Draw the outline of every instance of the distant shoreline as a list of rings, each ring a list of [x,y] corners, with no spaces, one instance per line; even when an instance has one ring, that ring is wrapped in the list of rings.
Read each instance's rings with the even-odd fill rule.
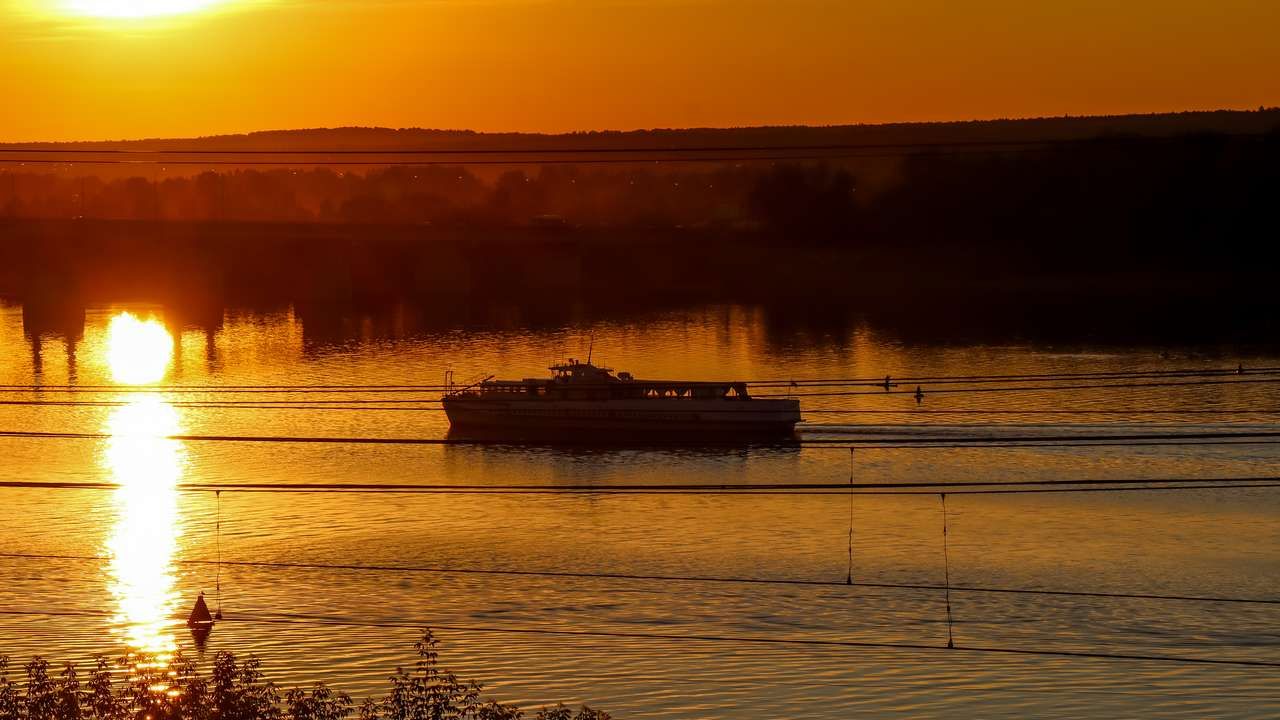
[[[1130,264],[1084,262],[1077,267],[1054,270],[966,246],[936,246],[910,250],[880,247],[827,247],[785,244],[766,232],[725,229],[543,228],[521,227],[478,229],[421,226],[288,223],[0,219],[0,296],[27,302],[139,300],[190,303],[297,301],[335,303],[482,298],[537,301],[591,297],[607,303],[655,304],[672,301],[849,303],[867,299],[905,306],[944,299],[996,303],[1031,300],[1088,303],[1153,299],[1153,294],[1186,301],[1276,305],[1269,281],[1276,273],[1264,263],[1245,269],[1206,262],[1197,267],[1142,262]]]
[[[1280,108],[1195,110],[1107,115],[1080,115],[824,125],[780,125],[602,130],[556,133],[522,132],[484,132],[455,129],[352,127],[282,129],[192,137],[65,141],[0,141],[0,152],[28,146],[49,149],[171,149],[176,146],[209,150],[248,149],[364,148],[370,149],[443,148],[463,150],[481,147],[520,150],[570,146],[603,148],[624,145],[658,148],[710,143],[773,142],[797,144],[806,141],[843,142],[963,142],[1009,140],[1044,141],[1088,138],[1111,135],[1168,136],[1203,132],[1256,134],[1269,132],[1280,126]]]

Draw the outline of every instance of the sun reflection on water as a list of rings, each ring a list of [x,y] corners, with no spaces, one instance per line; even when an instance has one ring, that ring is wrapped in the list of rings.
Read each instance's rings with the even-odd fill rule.
[[[124,638],[132,650],[151,655],[157,662],[166,663],[176,647],[172,618],[178,606],[172,562],[181,532],[178,520],[177,484],[184,470],[182,443],[165,437],[180,432],[178,413],[169,403],[158,397],[146,396],[114,409],[107,421],[108,442],[102,459],[117,487],[114,498],[116,522],[106,543],[110,574],[110,591],[115,600],[117,625],[124,628]],[[165,375],[173,345],[163,325],[155,320],[142,321],[127,312],[112,318],[108,335],[107,358],[112,375],[120,382],[135,383],[155,382]]]
[[[155,319],[142,320],[128,311],[113,316],[108,326],[107,345],[107,362],[114,381],[125,384],[143,384],[156,382],[163,379],[169,367],[173,353],[173,339],[162,323]]]

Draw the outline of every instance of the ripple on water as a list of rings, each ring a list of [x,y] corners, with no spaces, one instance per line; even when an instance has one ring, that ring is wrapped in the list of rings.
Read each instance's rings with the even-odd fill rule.
[[[623,717],[1077,717],[1262,718],[1280,715],[1275,670],[949,652],[441,631],[445,662],[463,676],[484,680],[497,697],[534,706],[558,700],[592,703]],[[247,619],[299,614],[371,622],[945,644],[945,609],[937,591],[923,590],[227,567],[221,573],[226,621],[215,629],[203,657],[222,649],[259,653],[270,676],[287,685],[325,679],[359,696],[375,692],[394,668],[412,662],[413,629],[252,623]],[[839,580],[848,573],[848,497],[223,495],[222,557],[237,560]],[[1266,445],[856,451],[783,448],[708,451],[564,450],[533,448],[314,446],[183,443],[163,477],[188,482],[306,482],[532,484],[843,482],[886,482],[1274,475],[1280,452]],[[960,585],[1273,597],[1280,570],[1279,496],[1269,489],[1192,492],[948,498],[951,580]],[[714,308],[595,325],[595,343],[617,367],[656,377],[879,377],[889,369],[921,375],[1078,372],[1222,366],[1212,355],[1164,362],[1157,349],[955,345],[902,342],[870,325],[821,343],[777,342],[757,311]],[[179,338],[164,380],[175,384],[438,383],[446,366],[466,377],[491,373],[538,376],[549,358],[573,353],[590,328],[427,331],[388,342],[357,339],[332,346],[311,339],[294,315],[229,315],[219,330]],[[833,439],[1114,434],[1275,430],[1272,416],[1145,415],[1143,410],[1275,408],[1270,385],[1066,393],[1054,391],[972,395],[927,394],[922,406],[898,394],[806,399],[805,409],[875,410],[824,418],[808,430]],[[955,593],[952,600],[957,640],[981,645],[1275,660],[1280,649],[1276,607]],[[0,652],[20,660],[38,652],[63,660],[119,651],[108,567],[100,562],[0,559],[0,608],[106,612],[106,617],[0,616]],[[910,498],[858,496],[853,499],[853,576],[861,582],[932,584],[942,582],[941,507],[935,495]],[[7,490],[0,528],[0,551],[98,555],[121,515],[109,493]],[[191,434],[440,436],[446,421],[434,410],[383,412],[189,408],[174,404],[177,424]],[[143,441],[134,462],[110,463],[110,441],[5,441],[1,480],[135,481],[167,441]],[[91,311],[73,377],[56,347],[44,348],[39,375],[25,353],[0,354],[0,382],[111,383],[104,356],[112,313]],[[215,558],[213,497],[179,493],[169,519],[174,561]],[[115,408],[3,406],[0,427],[64,432],[108,426]],[[182,611],[198,591],[215,587],[213,567],[178,563],[160,575]],[[25,348],[20,311],[0,307],[0,347]],[[162,627],[185,652],[197,652],[179,618]],[[1243,358],[1247,365],[1280,365],[1276,358]]]

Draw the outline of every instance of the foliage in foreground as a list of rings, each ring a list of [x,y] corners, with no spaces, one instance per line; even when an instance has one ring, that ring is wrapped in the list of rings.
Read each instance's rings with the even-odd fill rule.
[[[263,676],[258,659],[252,656],[240,663],[231,652],[217,652],[210,677],[201,676],[192,660],[178,655],[168,664],[155,663],[144,657],[129,655],[117,660],[116,669],[103,657],[83,680],[73,664],[68,664],[54,676],[47,661],[39,657],[25,665],[25,681],[10,679],[8,658],[0,657],[0,720],[335,720],[355,716],[363,720],[517,720],[525,716],[519,708],[481,697],[481,684],[461,680],[439,665],[438,642],[428,629],[415,645],[418,658],[411,672],[399,667],[389,679],[390,688],[382,698],[369,698],[357,709],[350,696],[319,683],[308,689],[296,688],[283,692]],[[583,706],[577,713],[563,705],[538,711],[533,720],[609,720],[609,714]]]

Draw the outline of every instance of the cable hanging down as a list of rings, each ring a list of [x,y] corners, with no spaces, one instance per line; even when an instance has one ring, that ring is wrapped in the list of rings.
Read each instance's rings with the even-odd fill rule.
[[[849,463],[850,461],[849,482],[849,511],[848,544],[847,570],[846,585],[853,585],[852,571],[853,567],[854,496],[854,448],[850,448]]]
[[[951,588],[949,572],[949,555],[946,498],[946,493],[940,493],[942,516],[942,531],[944,566],[944,592],[947,628],[947,649],[955,648],[953,633],[953,616],[951,602]]]

